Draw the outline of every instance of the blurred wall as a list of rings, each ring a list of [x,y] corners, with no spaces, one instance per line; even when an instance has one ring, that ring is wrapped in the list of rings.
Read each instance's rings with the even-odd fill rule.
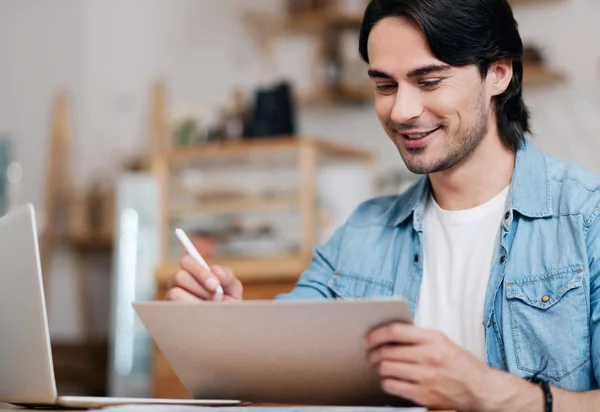
[[[160,75],[168,81],[170,103],[173,111],[188,109],[199,110],[209,119],[214,118],[216,107],[224,103],[233,85],[249,90],[262,82],[289,75],[300,89],[308,83],[307,67],[311,50],[311,41],[301,37],[288,37],[276,42],[273,51],[275,66],[265,67],[257,57],[259,48],[240,23],[240,12],[251,9],[275,12],[284,6],[281,0],[52,0],[3,0],[0,4],[0,131],[8,131],[17,141],[17,153],[25,169],[24,201],[32,201],[40,208],[42,200],[50,101],[53,92],[60,87],[68,87],[72,93],[74,146],[78,184],[83,185],[97,172],[115,173],[122,158],[140,151],[146,140],[146,120],[150,83]],[[595,160],[599,149],[600,115],[600,47],[596,40],[600,38],[600,26],[595,22],[600,13],[600,3],[594,0],[567,0],[514,7],[524,39],[541,45],[551,65],[562,68],[567,72],[568,84],[527,90],[526,95],[531,106],[537,143],[549,152],[570,158],[600,173],[600,164]],[[399,157],[385,136],[370,106],[359,108],[306,109],[299,113],[300,132],[371,148],[379,157],[381,170],[396,169],[405,170]],[[77,338],[79,331],[72,283],[73,275],[68,262],[60,259],[53,271],[51,332],[57,338]],[[91,275],[105,283],[110,266],[103,264],[90,269]],[[102,325],[104,296],[98,296],[97,315]],[[99,295],[106,294],[106,287],[97,289]]]

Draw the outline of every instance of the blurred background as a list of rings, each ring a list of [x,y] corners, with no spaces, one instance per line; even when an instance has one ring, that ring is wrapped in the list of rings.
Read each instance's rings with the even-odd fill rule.
[[[358,31],[366,1],[356,0],[0,0],[0,213],[30,201],[36,208],[49,321],[58,387],[69,393],[175,397],[189,397],[138,321],[130,302],[163,298],[168,277],[175,271],[182,250],[172,233],[175,227],[183,227],[208,262],[232,267],[244,283],[246,299],[268,299],[290,290],[310,259],[312,247],[326,240],[361,201],[374,196],[399,192],[415,181],[378,123],[364,63],[358,58]],[[593,0],[513,0],[514,10],[526,45],[525,96],[532,112],[535,143],[545,150],[600,173],[598,158],[600,147],[600,2]]]

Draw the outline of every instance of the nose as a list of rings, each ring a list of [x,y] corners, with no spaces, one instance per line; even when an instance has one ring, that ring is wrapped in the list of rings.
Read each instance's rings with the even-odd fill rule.
[[[420,117],[423,112],[423,106],[418,92],[415,91],[408,87],[402,88],[399,87],[395,96],[395,100],[391,114],[391,119],[394,123],[399,124],[407,123],[416,118]]]

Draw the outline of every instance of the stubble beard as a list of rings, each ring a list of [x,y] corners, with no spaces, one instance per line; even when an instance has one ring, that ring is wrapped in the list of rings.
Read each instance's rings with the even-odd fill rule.
[[[394,140],[402,158],[407,167],[412,173],[419,174],[427,174],[434,173],[446,170],[456,166],[468,159],[481,143],[488,131],[488,119],[489,115],[485,103],[485,96],[482,87],[481,91],[474,100],[472,111],[477,113],[475,121],[468,129],[458,132],[454,141],[444,147],[444,153],[432,162],[426,163],[423,158],[427,150],[431,150],[426,146],[422,148],[400,148],[401,142]],[[443,125],[441,131],[448,130]]]

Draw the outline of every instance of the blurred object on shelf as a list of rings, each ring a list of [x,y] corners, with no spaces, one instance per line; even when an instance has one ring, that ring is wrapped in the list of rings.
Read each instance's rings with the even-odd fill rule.
[[[16,160],[12,152],[13,148],[11,139],[7,137],[0,138],[0,216],[7,213],[21,205],[21,197],[24,171],[21,163]]]
[[[539,47],[533,44],[529,44],[524,46],[523,51],[523,64],[532,64],[539,65],[545,63],[545,59]]]
[[[206,259],[210,259],[215,256],[215,252],[217,239],[209,233],[205,234],[201,232],[193,234],[189,236],[192,243],[201,255]],[[182,254],[184,251],[182,248]]]
[[[17,161],[12,161],[9,165],[6,171],[6,175],[8,183],[7,202],[6,208],[7,212],[13,210],[21,205],[21,198],[22,186],[24,171],[21,163]]]
[[[89,232],[92,236],[107,235],[112,236],[114,224],[114,190],[111,182],[106,176],[100,175],[96,175],[92,181],[87,191],[86,197],[87,201],[88,216],[87,224]]]
[[[200,115],[190,111],[174,116],[171,122],[172,146],[177,147],[182,147],[195,145],[199,145],[205,143],[208,137],[208,129],[204,123]]]
[[[99,176],[93,180],[87,190],[79,192],[75,192],[70,196],[67,208],[68,212],[68,216],[67,227],[64,235],[63,240],[74,245],[95,243],[99,245],[105,241],[100,242],[101,239],[112,239],[113,235],[114,217],[114,194],[113,189],[106,179]]]
[[[72,236],[82,236],[88,232],[88,209],[85,195],[77,193],[78,194],[72,194],[69,201],[68,212],[67,232]]]
[[[220,129],[219,133],[221,141],[235,141],[240,140],[248,135],[249,109],[244,93],[240,90],[236,88],[232,93],[227,103],[224,107],[221,114]]]
[[[149,170],[150,165],[146,156],[132,156],[123,160],[121,168],[124,172],[139,173],[144,172]]]
[[[169,130],[164,125],[164,113],[168,112],[166,105],[166,86],[164,82],[159,81],[154,84],[150,107],[149,133],[150,139],[148,152],[144,156],[127,159],[122,167],[129,171],[151,171],[158,172],[158,159],[165,150],[192,147],[209,150],[216,143],[225,144],[250,139],[263,139],[273,137],[293,137],[296,133],[295,107],[292,87],[289,81],[281,81],[272,85],[260,87],[252,92],[251,99],[240,88],[234,88],[229,98],[220,111],[214,124],[207,122],[203,117],[188,110],[182,114],[173,117]],[[164,140],[166,136],[170,136],[169,140]],[[162,132],[166,128],[166,133]]]
[[[537,85],[544,85],[556,83],[559,83],[565,80],[565,74],[558,70],[550,68],[542,51],[541,47],[533,44],[525,44],[523,52],[524,82],[524,86]]]
[[[267,87],[258,89],[255,93],[255,98],[248,136],[250,138],[261,138],[273,136],[290,136],[295,135],[296,131],[295,122],[295,109],[293,99],[293,89],[289,82],[284,81],[268,88]]]
[[[9,205],[11,201],[10,196],[10,179],[8,170],[12,161],[12,142],[8,136],[2,136],[0,139],[0,216],[3,215],[9,211]]]

